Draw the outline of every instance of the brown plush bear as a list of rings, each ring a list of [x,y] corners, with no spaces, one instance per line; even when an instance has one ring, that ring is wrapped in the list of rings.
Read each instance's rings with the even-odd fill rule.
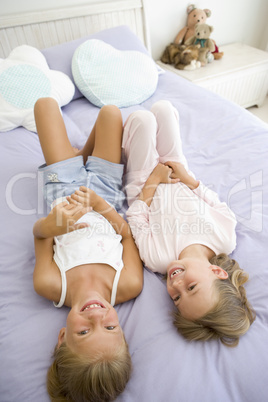
[[[174,41],[175,44],[185,44],[186,41],[191,37],[195,35],[195,25],[197,24],[201,24],[206,23],[207,18],[211,16],[211,11],[208,9],[199,9],[193,4],[192,4],[187,7],[187,23],[185,27],[179,31]],[[215,42],[214,41],[215,48],[214,52],[213,50],[214,59],[218,59],[222,58],[223,54],[223,52],[219,52],[219,50]]]
[[[185,45],[189,46],[190,45],[200,45],[199,57],[198,60],[200,61],[202,66],[204,66],[209,62],[213,61],[214,58],[211,53],[215,51],[215,46],[213,40],[209,38],[212,31],[213,31],[213,27],[208,25],[209,24],[196,24],[195,27],[195,35],[185,41]]]
[[[199,9],[193,4],[192,4],[187,7],[187,14],[188,14],[186,26],[181,30],[179,32],[176,37],[174,41],[174,43],[179,44],[185,44],[186,40],[195,35],[195,25],[198,24],[206,23],[207,16],[208,17],[210,17],[211,13],[212,12],[208,9]]]

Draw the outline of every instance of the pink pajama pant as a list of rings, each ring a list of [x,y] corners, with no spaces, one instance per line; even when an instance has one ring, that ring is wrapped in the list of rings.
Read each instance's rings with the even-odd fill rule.
[[[125,172],[124,183],[129,206],[138,196],[147,179],[152,171],[159,162],[164,163],[167,161],[174,161],[182,163],[188,171],[188,165],[183,153],[180,135],[179,118],[178,112],[169,101],[163,100],[154,104],[150,111],[139,110],[132,113],[128,118],[125,124],[122,144],[123,150],[123,161],[125,165]]]

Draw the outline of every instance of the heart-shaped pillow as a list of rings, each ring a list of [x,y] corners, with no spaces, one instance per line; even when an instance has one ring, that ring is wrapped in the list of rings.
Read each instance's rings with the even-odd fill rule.
[[[60,71],[50,70],[50,69],[43,54],[36,48],[27,45],[23,45],[15,48],[6,59],[0,59],[0,131],[7,131],[22,125],[30,131],[36,131],[36,127],[33,110],[36,100],[41,97],[55,97],[60,107],[70,102],[74,94],[75,87],[69,77]]]
[[[126,107],[138,104],[144,101],[148,98],[155,92],[158,81],[158,72],[154,61],[148,56],[138,51],[121,51],[116,49],[112,46],[100,40],[94,39],[85,42],[78,47],[75,52],[72,61],[72,73],[76,84],[80,91],[90,102],[99,107],[109,104],[115,105],[118,107]]]

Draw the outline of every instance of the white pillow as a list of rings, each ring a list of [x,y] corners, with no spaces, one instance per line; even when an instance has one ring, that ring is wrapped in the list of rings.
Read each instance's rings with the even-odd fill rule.
[[[55,97],[60,107],[70,102],[74,94],[75,87],[69,77],[63,73],[58,71],[50,70],[43,54],[36,48],[27,45],[23,45],[14,49],[6,59],[0,59],[0,131],[7,131],[17,127],[22,126],[31,131],[36,131],[33,109],[37,99],[41,97]]]
[[[152,95],[156,89],[158,81],[158,74],[156,66],[153,60],[148,56],[138,51],[121,51],[116,49],[112,46],[100,40],[92,39],[85,42],[78,47],[75,52],[72,61],[72,73],[76,84],[80,91],[90,102],[99,107],[109,104],[113,104],[119,107],[126,107],[138,104],[144,101]]]

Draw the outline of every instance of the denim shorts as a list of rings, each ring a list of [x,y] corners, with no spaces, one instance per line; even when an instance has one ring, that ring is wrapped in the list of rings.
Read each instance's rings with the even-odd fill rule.
[[[71,194],[81,186],[85,186],[91,189],[113,206],[117,210],[121,209],[126,196],[122,190],[122,176],[125,165],[113,163],[97,157],[89,156],[84,166],[82,155],[49,165],[43,165],[38,168],[39,178],[42,182],[43,188],[44,199],[47,203],[49,209],[53,201],[60,197],[65,197]]]

